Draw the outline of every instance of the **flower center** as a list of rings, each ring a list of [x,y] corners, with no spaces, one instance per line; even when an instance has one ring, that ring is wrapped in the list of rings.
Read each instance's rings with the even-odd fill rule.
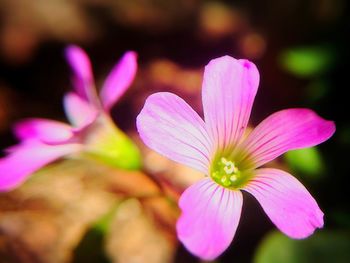
[[[235,162],[225,157],[220,157],[222,158],[216,158],[213,163],[211,169],[210,174],[213,180],[220,185],[227,188],[236,189],[241,187],[248,181],[249,177],[246,172],[240,171]]]

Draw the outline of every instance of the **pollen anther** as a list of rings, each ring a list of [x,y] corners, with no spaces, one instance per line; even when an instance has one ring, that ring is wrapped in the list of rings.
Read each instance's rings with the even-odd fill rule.
[[[222,157],[221,160],[221,162],[226,166],[223,168],[226,174],[231,175],[233,173],[237,173],[238,170],[234,163],[232,161],[228,161],[226,158]]]
[[[230,175],[230,181],[234,182],[235,181],[237,180],[237,176],[236,175],[232,175],[231,177]]]

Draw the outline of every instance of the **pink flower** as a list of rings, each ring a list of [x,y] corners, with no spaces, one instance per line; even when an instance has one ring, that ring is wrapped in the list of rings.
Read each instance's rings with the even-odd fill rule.
[[[246,60],[237,60],[227,55],[211,61],[205,68],[202,93],[204,120],[181,98],[171,93],[162,92],[151,95],[147,100],[137,119],[137,128],[142,139],[147,146],[172,160],[189,166],[202,172],[206,177],[185,190],[179,201],[182,214],[177,223],[177,233],[180,240],[190,252],[206,260],[212,260],[221,254],[231,243],[239,222],[243,200],[241,190],[245,190],[255,197],[271,220],[282,232],[293,238],[304,238],[312,234],[315,229],[323,227],[323,214],[313,197],[296,178],[282,170],[270,168],[259,168],[287,151],[316,145],[330,138],[335,131],[335,123],[323,119],[309,109],[289,109],[276,112],[264,120],[248,136],[244,135],[259,82],[259,72],[254,64]]]
[[[100,131],[99,127],[103,126],[104,132],[104,136],[112,136],[119,132],[109,117],[109,111],[114,104],[130,85],[134,78],[137,69],[136,54],[133,52],[126,52],[119,62],[112,70],[105,81],[100,93],[100,100],[96,92],[90,62],[88,57],[82,49],[76,46],[69,46],[66,50],[66,57],[73,70],[73,77],[74,91],[65,95],[64,100],[64,108],[71,125],[52,120],[35,118],[22,121],[16,124],[14,128],[14,133],[22,141],[17,145],[7,149],[8,155],[0,160],[0,191],[5,191],[10,190],[24,182],[29,175],[51,162],[64,156],[70,156],[82,151],[94,154],[98,149],[99,140],[94,135]]]

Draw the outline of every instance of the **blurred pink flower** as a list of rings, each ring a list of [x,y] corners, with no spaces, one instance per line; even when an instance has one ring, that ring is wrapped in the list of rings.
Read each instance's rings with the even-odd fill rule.
[[[80,48],[76,46],[69,46],[66,50],[66,57],[73,71],[73,77],[74,91],[65,95],[64,100],[64,108],[71,125],[52,120],[35,118],[22,121],[18,123],[14,126],[14,132],[21,142],[17,145],[7,149],[8,155],[0,160],[0,191],[7,191],[12,189],[24,182],[29,175],[49,163],[61,157],[74,154],[78,152],[88,150],[89,145],[86,142],[88,138],[94,136],[88,134],[94,132],[95,126],[101,123],[101,119],[110,119],[109,111],[114,104],[130,85],[135,76],[137,68],[136,53],[130,51],[125,53],[119,62],[112,70],[105,81],[100,93],[100,98],[97,96],[90,61],[86,53]]]
[[[151,95],[137,118],[137,128],[142,139],[147,146],[173,160],[198,170],[208,176],[186,189],[179,200],[179,205],[183,213],[177,223],[177,234],[182,243],[194,254],[206,260],[211,260],[219,256],[230,244],[235,234],[240,218],[242,203],[242,194],[240,190],[245,190],[255,197],[271,220],[282,232],[293,238],[304,238],[312,234],[315,229],[323,227],[323,214],[313,197],[298,180],[288,173],[278,169],[260,167],[289,150],[314,146],[330,138],[335,131],[335,123],[323,119],[309,109],[289,109],[276,112],[264,120],[248,136],[244,135],[259,82],[259,72],[254,64],[246,60],[237,60],[227,55],[211,61],[205,68],[202,93],[204,120],[181,98],[171,93],[162,92]]]

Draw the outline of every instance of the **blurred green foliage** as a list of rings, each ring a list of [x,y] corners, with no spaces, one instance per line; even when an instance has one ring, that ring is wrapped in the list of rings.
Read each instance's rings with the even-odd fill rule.
[[[350,229],[350,213],[349,211],[339,210],[334,210],[330,215],[330,219],[334,221],[337,225],[337,226],[344,227],[348,229]]]
[[[309,85],[306,86],[306,88],[305,99],[306,99],[311,103],[316,103],[322,99],[326,97],[326,96],[329,92],[330,88],[330,85],[327,80],[326,80],[322,78],[318,78],[316,79],[311,81]]]
[[[343,127],[341,127],[341,128],[338,133],[339,133],[339,140],[342,144],[346,145],[350,145],[350,124],[347,125]]]
[[[119,206],[120,202],[117,202],[107,213],[102,216],[90,227],[82,238],[77,247],[74,250],[72,263],[89,262],[93,262],[106,263],[111,262],[108,258],[106,254],[104,249],[105,243],[105,239],[106,235],[109,230],[112,221],[116,213]]]
[[[85,234],[82,238],[80,242],[73,252],[72,263],[79,263],[92,262],[107,263],[111,262],[105,254],[104,249],[104,234],[95,228],[90,228]]]
[[[121,201],[118,201],[106,214],[101,217],[93,224],[92,229],[99,232],[104,235],[105,234],[107,233],[110,227],[110,225],[114,217],[117,212],[119,205]]]
[[[346,263],[350,262],[350,233],[348,232],[323,231],[316,233],[307,239],[301,240],[295,240],[291,239],[279,232],[275,231],[267,235],[258,248],[254,259],[254,263],[308,263],[312,262],[323,263],[327,263],[331,262],[338,263]]]
[[[334,60],[335,55],[332,49],[328,47],[320,46],[315,46],[311,47],[301,47],[293,48],[286,50],[281,54],[280,58],[280,62],[283,68],[289,72],[297,76],[302,77],[310,77],[321,74],[327,71],[331,66]]]
[[[316,179],[322,176],[325,169],[324,163],[320,152],[317,147],[308,148],[290,151],[285,154],[284,157],[289,166],[293,171],[301,174],[308,178]]]

